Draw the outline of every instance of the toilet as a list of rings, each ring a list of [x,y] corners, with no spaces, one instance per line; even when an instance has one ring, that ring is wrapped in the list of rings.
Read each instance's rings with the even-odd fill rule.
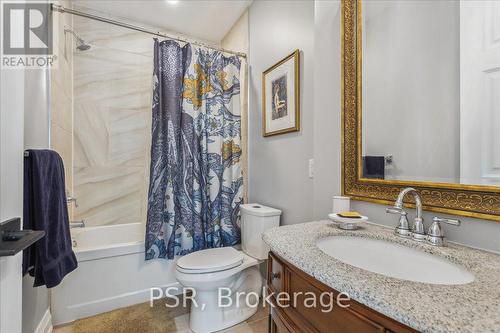
[[[267,258],[269,247],[263,242],[261,237],[263,232],[270,228],[279,226],[281,211],[276,209],[258,204],[245,204],[240,206],[241,218],[241,252],[232,247],[207,249],[189,254],[178,259],[175,274],[178,281],[184,287],[194,289],[193,300],[190,311],[190,329],[196,333],[206,333],[218,331],[235,325],[244,321],[257,312],[258,297],[261,293],[263,284],[262,277],[258,265]],[[248,304],[244,298],[248,298]]]

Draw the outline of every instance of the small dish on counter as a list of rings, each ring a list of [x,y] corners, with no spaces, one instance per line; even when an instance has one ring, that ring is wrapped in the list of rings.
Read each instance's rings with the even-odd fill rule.
[[[359,223],[368,221],[368,217],[364,216],[361,216],[357,218],[350,218],[342,217],[337,214],[333,213],[332,213],[327,216],[332,220],[332,221],[337,223],[337,227],[344,230],[355,230],[359,228]]]

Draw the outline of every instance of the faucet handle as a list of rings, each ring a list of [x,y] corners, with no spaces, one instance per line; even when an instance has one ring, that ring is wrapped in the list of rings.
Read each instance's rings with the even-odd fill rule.
[[[78,208],[79,207],[77,202],[77,198],[73,197],[74,196],[67,195],[67,199],[66,200],[68,204],[72,202],[74,202],[75,208]]]
[[[439,223],[440,222],[446,223],[452,225],[458,226],[461,224],[460,220],[456,219],[442,218],[436,216],[434,217],[433,217],[432,221],[435,222]]]
[[[396,214],[400,215],[400,216],[397,227],[395,229],[395,234],[402,237],[410,237],[411,233],[407,216],[407,212],[402,208],[396,206],[392,207],[386,208],[386,213],[392,214]]]
[[[433,217],[432,221],[434,222],[431,225],[428,230],[427,240],[431,245],[440,246],[444,246],[444,234],[441,228],[440,222],[446,223],[451,225],[460,226],[460,220],[456,219],[452,219],[436,217]]]
[[[394,207],[389,207],[391,208],[386,208],[386,213],[393,214],[404,214],[402,213],[406,214],[406,213],[402,208]]]
[[[407,212],[402,209],[398,208],[389,208],[385,211],[392,214],[399,214],[400,216],[397,227],[395,229],[395,234],[401,237],[409,237],[411,236],[411,232],[409,222],[407,216]]]

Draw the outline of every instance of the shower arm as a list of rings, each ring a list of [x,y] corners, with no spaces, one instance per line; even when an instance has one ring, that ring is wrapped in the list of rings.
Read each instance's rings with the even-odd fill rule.
[[[73,35],[79,43],[84,44],[86,44],[84,40],[80,37],[72,30],[68,28],[65,28],[64,31],[64,33],[69,33]]]

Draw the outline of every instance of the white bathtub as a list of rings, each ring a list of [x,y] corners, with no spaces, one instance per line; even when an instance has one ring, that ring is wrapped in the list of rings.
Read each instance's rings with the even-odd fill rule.
[[[72,229],[72,238],[74,242],[74,249],[78,262],[78,268],[67,276],[60,285],[52,289],[51,306],[54,326],[119,308],[148,301],[151,287],[179,287],[174,275],[175,261],[163,259],[144,261],[144,234],[145,226],[142,222],[109,226],[80,228]]]

